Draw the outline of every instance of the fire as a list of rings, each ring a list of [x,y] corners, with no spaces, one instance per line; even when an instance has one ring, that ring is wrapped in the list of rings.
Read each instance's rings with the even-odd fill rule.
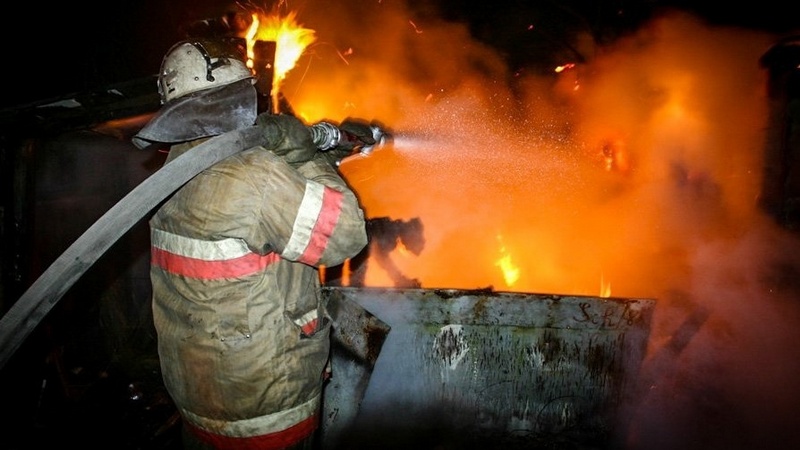
[[[251,60],[247,63],[252,67],[254,54],[253,48],[256,41],[271,41],[276,43],[273,84],[273,96],[277,93],[279,87],[289,71],[294,67],[306,48],[316,41],[315,31],[304,27],[296,22],[296,12],[290,12],[285,16],[275,15],[263,16],[259,14],[252,14],[252,22],[246,34],[248,56]]]
[[[402,240],[398,237],[396,241],[396,249],[399,255],[406,257],[412,254],[412,252],[403,244]]]
[[[611,284],[610,282],[605,280],[603,275],[601,273],[600,286],[600,294],[599,296],[603,298],[607,298],[611,297]]]
[[[511,256],[502,241],[502,236],[498,236],[498,240],[500,241],[500,251],[502,256],[495,262],[496,266],[500,267],[506,284],[509,287],[513,286],[520,276],[520,269],[512,261]]]

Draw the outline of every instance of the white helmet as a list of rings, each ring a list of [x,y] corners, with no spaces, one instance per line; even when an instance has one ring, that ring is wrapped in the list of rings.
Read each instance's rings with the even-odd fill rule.
[[[254,78],[254,75],[245,63],[246,57],[245,41],[240,38],[219,38],[212,40],[195,40],[179,42],[170,49],[163,59],[158,79],[158,87],[162,104],[174,99],[179,98],[191,93],[211,88],[219,87],[248,78]]]

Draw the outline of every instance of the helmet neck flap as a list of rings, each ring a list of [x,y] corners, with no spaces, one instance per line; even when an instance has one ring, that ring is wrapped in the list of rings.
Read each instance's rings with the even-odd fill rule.
[[[221,134],[237,129],[254,125],[257,113],[257,93],[251,79],[244,79],[224,86],[195,92],[173,100],[164,105],[145,126],[131,139],[138,148],[143,148],[152,142],[173,144]]]

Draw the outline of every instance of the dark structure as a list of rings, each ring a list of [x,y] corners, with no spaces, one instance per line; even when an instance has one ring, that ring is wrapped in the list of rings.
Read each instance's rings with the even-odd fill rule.
[[[765,145],[764,175],[762,193],[760,204],[778,223],[788,229],[800,232],[800,36],[792,36],[777,43],[764,54],[759,63],[769,72],[768,91],[769,95],[770,119],[767,139]]]
[[[392,259],[391,253],[400,246],[415,255],[419,255],[425,247],[424,226],[419,218],[413,218],[408,220],[394,219],[387,217],[375,217],[367,220],[367,231],[370,241],[369,245],[360,253],[346,263],[349,267],[350,271],[348,286],[357,287],[362,287],[366,285],[366,274],[371,260],[375,261],[381,269],[387,273],[395,287],[404,288],[420,288],[420,282],[403,274]],[[330,286],[343,286],[344,265],[334,266],[325,270],[325,283]]]

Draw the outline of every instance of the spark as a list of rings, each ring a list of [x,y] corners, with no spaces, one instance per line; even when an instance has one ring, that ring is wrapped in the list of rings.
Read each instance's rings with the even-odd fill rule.
[[[337,55],[341,58],[346,65],[349,65],[349,61],[347,60],[346,56],[349,56],[353,54],[353,52],[352,48],[350,48],[343,53],[337,50],[336,51]]]

